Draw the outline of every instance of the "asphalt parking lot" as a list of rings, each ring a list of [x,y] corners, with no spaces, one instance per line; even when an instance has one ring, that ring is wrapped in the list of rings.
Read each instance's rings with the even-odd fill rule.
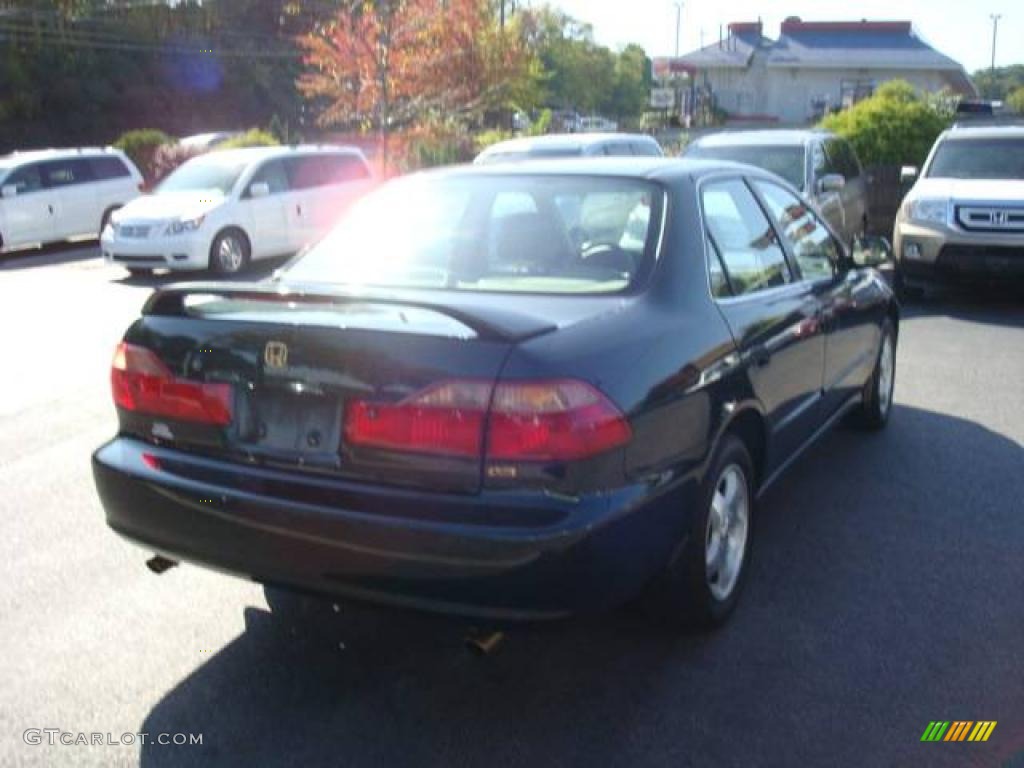
[[[742,603],[729,625],[713,635],[677,636],[654,629],[634,610],[512,633],[494,656],[477,659],[462,648],[464,625],[394,613],[345,609],[297,632],[272,621],[258,586],[184,565],[157,578],[142,565],[149,554],[108,532],[92,483],[88,454],[116,428],[107,379],[111,350],[158,278],[137,281],[97,260],[95,247],[78,245],[0,259],[0,580],[0,764],[5,765],[465,765],[697,765],[1024,766],[1024,300],[985,293],[945,294],[906,308],[898,355],[895,411],[887,432],[869,435],[843,427],[828,436],[769,492],[759,510],[752,570]],[[23,736],[31,728],[93,733],[202,734],[202,745],[32,745]],[[920,743],[926,725],[934,720],[998,721],[988,743]]]

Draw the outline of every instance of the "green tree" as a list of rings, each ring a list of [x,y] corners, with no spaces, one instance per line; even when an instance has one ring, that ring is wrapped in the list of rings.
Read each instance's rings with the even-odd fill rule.
[[[1024,86],[1020,86],[1007,96],[1006,103],[1007,107],[1019,114],[1024,114]]]
[[[846,138],[852,143],[864,165],[921,165],[938,135],[949,125],[949,118],[934,107],[908,83],[897,80],[882,85],[872,97],[858,103],[851,108],[825,118],[820,125]]]
[[[615,79],[611,99],[611,112],[621,120],[639,117],[646,108],[653,79],[651,71],[651,63],[642,47],[631,43],[618,55],[615,66]]]

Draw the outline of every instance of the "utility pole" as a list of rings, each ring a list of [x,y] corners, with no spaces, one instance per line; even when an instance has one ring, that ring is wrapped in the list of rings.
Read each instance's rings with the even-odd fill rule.
[[[680,37],[681,15],[681,3],[675,3],[676,13],[675,47],[674,45],[675,58],[678,58],[680,54]]]
[[[995,67],[996,45],[998,24],[1002,14],[990,14],[993,26],[990,73],[990,86],[992,90],[993,97],[995,93]]]

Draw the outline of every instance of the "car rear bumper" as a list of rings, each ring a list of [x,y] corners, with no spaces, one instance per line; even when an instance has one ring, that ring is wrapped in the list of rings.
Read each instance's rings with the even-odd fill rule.
[[[683,533],[696,483],[683,481],[657,492],[640,485],[571,500],[542,493],[437,494],[367,486],[208,459],[119,437],[95,451],[92,469],[109,525],[120,534],[168,558],[202,564],[261,582],[392,605],[504,621],[544,619],[609,608],[635,597],[664,566]],[[502,525],[480,524],[479,513],[491,510]]]

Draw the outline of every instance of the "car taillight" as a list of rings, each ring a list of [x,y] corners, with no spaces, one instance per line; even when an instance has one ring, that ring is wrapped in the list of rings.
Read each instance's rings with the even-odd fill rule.
[[[508,382],[495,385],[474,381],[444,381],[394,404],[352,399],[345,411],[345,439],[348,445],[380,448],[397,451],[469,457],[485,455],[488,460],[513,461],[566,461],[587,458],[627,443],[632,433],[624,416],[605,396],[587,384],[572,379],[534,382]]]
[[[347,444],[401,451],[471,457],[479,455],[482,445],[482,436],[491,386],[483,382],[465,381],[441,382],[394,404],[358,400],[350,401],[346,407],[344,433]]]
[[[230,384],[197,382],[175,377],[162,361],[149,349],[122,342],[117,346],[112,364],[111,381],[114,403],[125,410],[173,419],[222,426],[232,423],[232,389]]]
[[[586,458],[625,444],[631,438],[631,430],[624,416],[604,395],[585,383],[572,380],[559,380],[548,382],[501,383],[496,387],[490,412],[486,456],[488,460],[521,461],[565,461]]]

